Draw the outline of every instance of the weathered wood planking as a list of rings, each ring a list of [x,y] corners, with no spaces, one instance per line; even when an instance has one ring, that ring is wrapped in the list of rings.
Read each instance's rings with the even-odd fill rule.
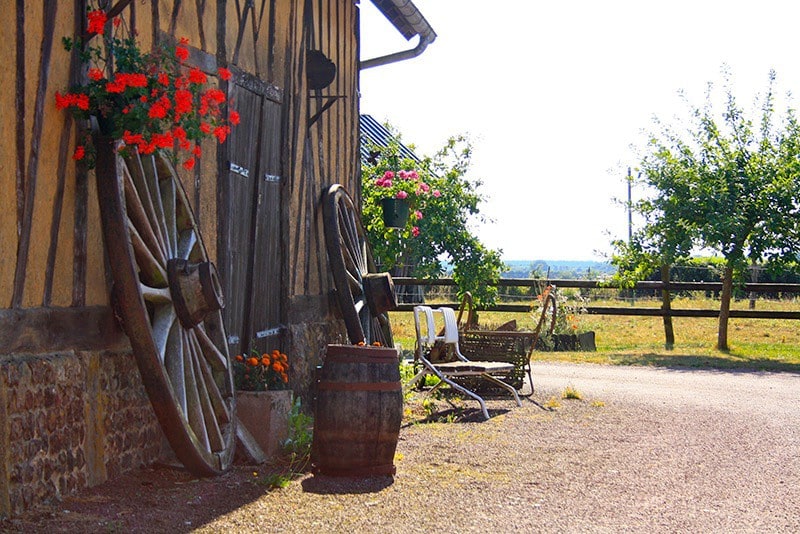
[[[119,2],[113,4],[137,31],[144,49],[161,40],[187,37],[193,50],[190,61],[212,74],[217,66],[231,66],[274,91],[257,105],[262,124],[251,130],[244,124],[240,136],[256,135],[240,145],[242,152],[263,140],[261,180],[249,193],[251,198],[269,205],[247,224],[235,219],[238,236],[248,235],[257,242],[249,262],[240,265],[228,257],[234,201],[223,193],[229,179],[228,154],[237,149],[234,142],[221,148],[216,159],[214,143],[204,143],[204,156],[194,172],[180,171],[213,258],[229,263],[228,270],[245,269],[227,291],[227,300],[242,309],[234,313],[262,325],[251,330],[281,324],[288,311],[280,307],[295,297],[326,296],[331,291],[319,204],[321,193],[332,183],[343,183],[354,197],[360,196],[358,177],[358,139],[357,4],[352,0],[212,0]],[[7,75],[0,79],[0,122],[3,126],[0,149],[0,195],[10,208],[0,212],[0,308],[75,307],[105,305],[110,301],[93,174],[70,156],[84,126],[55,109],[53,95],[85,76],[77,54],[68,54],[61,46],[60,37],[85,32],[85,1],[32,3],[17,0],[9,7],[11,24],[0,27],[0,37],[13,44],[14,53],[4,57]],[[318,48],[337,65],[337,74],[331,86],[310,93],[306,79],[306,51]],[[243,117],[251,112],[246,97],[236,101],[238,90],[228,90]],[[307,120],[333,98],[334,102],[310,127]],[[321,320],[329,310],[318,310]],[[268,175],[279,179],[263,180]]]

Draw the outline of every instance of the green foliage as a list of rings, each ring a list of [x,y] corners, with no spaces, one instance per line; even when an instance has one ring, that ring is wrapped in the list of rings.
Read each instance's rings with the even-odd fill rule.
[[[425,278],[437,278],[444,274],[443,261],[453,265],[452,276],[458,286],[460,295],[467,291],[471,292],[477,304],[492,304],[496,298],[497,288],[486,283],[498,279],[503,269],[499,251],[487,249],[468,228],[467,223],[475,218],[483,222],[478,207],[483,198],[477,191],[482,182],[469,180],[465,177],[471,158],[471,146],[465,137],[451,137],[443,148],[432,157],[425,157],[421,162],[400,156],[398,142],[390,142],[387,147],[371,146],[371,152],[377,156],[362,166],[362,217],[376,262],[388,270],[405,266],[411,270],[402,274]],[[411,203],[411,215],[403,228],[386,227],[382,219],[381,198],[396,197],[400,191]]]
[[[311,453],[313,418],[304,412],[301,405],[301,401],[299,397],[295,399],[288,415],[288,438],[281,443],[281,448],[283,455],[281,468],[260,478],[255,482],[271,489],[285,488],[295,478],[307,470],[311,460]]]
[[[294,402],[288,416],[288,437],[282,444],[282,450],[288,456],[290,469],[293,472],[300,472],[304,471],[310,462],[311,446],[313,435],[312,431],[313,425],[313,417],[304,412],[301,405],[301,400],[298,396]]]
[[[717,115],[713,111],[711,84],[703,108],[690,107],[691,127],[683,133],[666,126],[651,138],[641,163],[641,186],[654,194],[634,204],[632,208],[643,217],[645,224],[627,241],[613,241],[616,253],[611,261],[618,267],[617,281],[629,285],[663,265],[671,265],[699,248],[713,249],[725,259],[722,279],[725,286],[721,303],[719,338],[720,348],[725,348],[729,295],[734,279],[741,280],[748,265],[763,262],[782,262],[791,260],[799,252],[797,218],[800,194],[797,184],[800,168],[800,127],[793,111],[788,109],[780,126],[774,123],[774,75],[771,71],[767,92],[761,103],[761,115],[757,128],[737,104],[726,75],[723,110]]]

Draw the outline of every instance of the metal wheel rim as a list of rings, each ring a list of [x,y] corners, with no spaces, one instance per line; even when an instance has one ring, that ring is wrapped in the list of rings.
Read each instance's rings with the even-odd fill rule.
[[[547,336],[552,336],[555,330],[557,315],[557,304],[555,296],[551,293],[548,293],[545,298],[541,315],[538,322],[535,332],[537,332],[538,337]]]
[[[235,443],[235,405],[232,370],[220,309],[210,310],[194,325],[184,326],[178,316],[175,287],[170,287],[169,273],[180,260],[210,264],[199,230],[183,187],[170,163],[162,156],[141,156],[137,153],[124,159],[118,155],[116,141],[100,137],[96,142],[98,195],[105,243],[114,282],[113,297],[116,311],[129,338],[145,387],[158,420],[175,454],[188,470],[199,476],[217,475],[228,469],[232,461]]]
[[[354,344],[362,341],[369,345],[376,342],[388,347],[394,347],[388,313],[381,313],[373,316],[369,308],[364,290],[363,276],[368,273],[375,273],[376,269],[358,213],[351,198],[341,184],[335,184],[329,188],[323,200],[325,239],[331,272],[336,290],[336,298],[343,317],[350,342]]]

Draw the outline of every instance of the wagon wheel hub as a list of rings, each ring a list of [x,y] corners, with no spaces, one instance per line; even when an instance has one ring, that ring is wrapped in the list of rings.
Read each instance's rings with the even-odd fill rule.
[[[396,296],[392,276],[388,273],[367,273],[363,275],[363,287],[367,303],[372,314],[376,316],[396,308],[397,304]]]
[[[174,258],[167,261],[167,271],[170,290],[173,300],[176,314],[184,328],[191,328],[203,321],[208,313],[222,309],[224,305],[221,286],[215,266],[210,262],[192,262],[178,258]]]

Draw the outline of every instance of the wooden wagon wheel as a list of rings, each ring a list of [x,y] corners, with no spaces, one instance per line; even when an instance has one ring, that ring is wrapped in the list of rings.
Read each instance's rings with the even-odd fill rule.
[[[543,337],[551,339],[555,330],[557,315],[557,304],[554,286],[548,285],[542,293],[541,298],[542,311],[534,331],[535,333],[534,343]]]
[[[97,152],[96,171],[103,233],[114,284],[113,295],[115,307],[130,340],[145,387],[159,422],[176,456],[193,474],[204,476],[220,474],[231,465],[235,442],[235,403],[232,373],[221,312],[223,304],[220,284],[214,266],[209,260],[185,192],[171,164],[162,155],[120,157],[115,140],[100,137],[96,140]]]
[[[350,342],[354,344],[364,341],[368,345],[377,342],[384,346],[393,347],[391,328],[387,311],[397,306],[393,283],[388,273],[377,273],[359,216],[351,198],[340,184],[334,184],[327,191],[323,200],[323,211],[326,246],[338,302],[345,324]]]

